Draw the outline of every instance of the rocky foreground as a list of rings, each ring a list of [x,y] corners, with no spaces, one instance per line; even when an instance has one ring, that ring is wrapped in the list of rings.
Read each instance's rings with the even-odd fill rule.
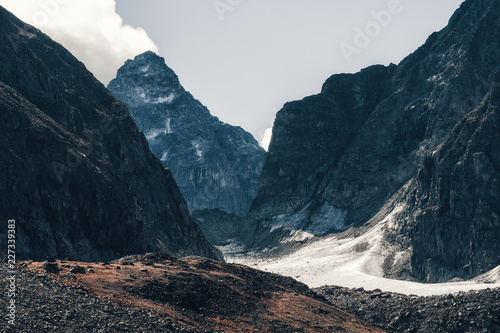
[[[374,327],[343,311],[337,309],[305,285],[289,278],[259,271],[240,265],[232,265],[205,259],[191,259],[181,260],[165,255],[151,255],[129,256],[113,262],[89,263],[70,261],[23,262],[15,267],[15,297],[10,299],[5,292],[0,297],[0,305],[3,314],[11,299],[15,299],[16,304],[15,325],[9,325],[7,319],[3,318],[0,327],[1,332],[258,332],[354,332],[378,333],[384,331]],[[8,267],[2,262],[0,279],[5,282],[9,276]]]
[[[16,301],[15,325],[9,325],[8,318],[1,318],[0,331],[5,332],[257,332],[374,332],[423,333],[500,332],[500,288],[430,297],[409,296],[395,293],[327,286],[311,290],[305,285],[290,278],[255,270],[241,265],[232,265],[210,260],[196,258],[180,260],[170,256],[149,254],[144,256],[129,256],[112,262],[90,263],[71,261],[22,262],[15,267],[15,297],[9,297],[7,292],[0,297],[0,307],[7,310],[12,298]],[[9,290],[11,272],[2,261],[0,277]]]
[[[381,292],[380,290],[372,291],[366,291],[362,289],[352,289],[337,287],[322,287],[314,290],[327,298],[334,306],[353,314],[389,332],[408,333],[450,333],[473,332],[489,333],[500,332],[500,289],[488,289],[479,291],[463,292],[441,296],[426,297],[410,296],[394,293]]]

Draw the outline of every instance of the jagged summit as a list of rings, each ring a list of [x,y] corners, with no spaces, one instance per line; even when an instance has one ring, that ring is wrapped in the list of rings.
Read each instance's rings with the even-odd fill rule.
[[[120,89],[123,82],[131,84],[136,83],[133,88],[137,89],[128,100],[128,105],[133,106],[148,103],[155,104],[170,103],[181,94],[185,93],[184,89],[181,85],[177,76],[172,69],[167,66],[164,59],[151,51],[148,51],[135,57],[134,60],[127,60],[123,66],[117,71],[117,76],[123,78],[122,82],[109,85],[115,89]]]
[[[177,75],[165,64],[165,60],[152,52],[146,52],[125,63],[118,71],[117,76],[108,86],[109,90],[129,106],[132,116],[146,136],[152,150],[173,173],[187,201],[191,211],[207,209],[219,209],[224,212],[242,215],[247,213],[258,189],[260,175],[265,152],[251,135],[239,127],[235,127],[222,122],[180,85]]]

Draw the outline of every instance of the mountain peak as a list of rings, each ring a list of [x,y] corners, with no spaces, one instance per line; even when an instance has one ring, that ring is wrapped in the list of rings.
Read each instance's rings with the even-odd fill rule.
[[[177,75],[166,64],[163,58],[149,51],[129,60],[118,71],[117,77],[108,84],[108,89],[127,104],[134,119],[147,138],[151,149],[173,173],[189,205],[191,211],[216,208],[226,212],[242,215],[248,211],[252,200],[257,192],[259,179],[265,152],[251,135],[241,128],[223,123],[180,85]]]
[[[127,60],[124,65],[120,70],[125,70],[130,72],[132,68],[127,66],[135,66],[143,73],[167,73],[175,77],[177,77],[173,71],[166,64],[165,59],[152,51],[147,51],[138,55],[132,60]],[[140,68],[141,65],[147,66],[149,68]],[[153,72],[152,70],[157,70]]]
[[[164,58],[151,51],[148,51],[137,56],[132,60],[127,60],[121,68],[117,72],[117,79],[112,80],[109,85],[110,89],[121,89],[122,86],[127,86],[131,88],[130,93],[131,94],[127,100],[129,105],[137,105],[153,103],[153,104],[170,103],[177,97],[185,91],[181,85],[177,76],[173,70],[166,65]]]

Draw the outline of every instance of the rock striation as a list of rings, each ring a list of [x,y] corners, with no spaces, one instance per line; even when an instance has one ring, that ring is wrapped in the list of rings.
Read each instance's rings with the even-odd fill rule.
[[[127,104],[140,130],[144,132],[152,151],[165,165],[171,169],[187,202],[191,212],[207,209],[218,209],[224,212],[241,216],[247,213],[258,189],[265,151],[259,145],[252,135],[240,128],[221,122],[218,118],[211,115],[208,109],[204,106],[182,87],[176,74],[165,64],[165,60],[152,52],[147,52],[127,61],[118,71],[117,76],[107,87],[112,93]]]
[[[35,28],[24,23],[0,6],[0,138],[2,174],[0,181],[0,220],[5,221],[12,219],[16,220],[16,255],[21,258],[68,257],[81,260],[107,260],[133,253],[158,252],[172,252],[222,259],[221,253],[209,243],[196,225],[191,221],[186,203],[172,175],[150,151],[145,137],[137,128],[124,104],[113,96],[82,64],[60,45]],[[6,229],[0,230],[2,247],[6,248]]]
[[[457,277],[469,279],[493,269],[500,264],[500,219],[500,72],[497,72],[496,78],[488,95],[478,108],[466,116],[455,128],[446,141],[439,146],[437,150],[427,155],[414,178],[407,185],[398,200],[403,203],[405,208],[398,216],[398,224],[392,232],[394,237],[407,246],[412,249],[411,262],[412,275],[427,282],[443,282]]]

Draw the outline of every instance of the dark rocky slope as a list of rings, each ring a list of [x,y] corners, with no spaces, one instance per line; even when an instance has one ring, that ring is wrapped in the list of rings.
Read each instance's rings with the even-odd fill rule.
[[[243,241],[258,248],[277,246],[348,229],[349,235],[356,234],[356,228],[381,221],[372,219],[400,196],[391,199],[410,180],[417,175],[420,165],[426,163],[426,156],[446,140],[455,126],[484,99],[494,80],[494,73],[500,66],[500,1],[468,0],[456,12],[445,29],[430,36],[424,45],[398,65],[370,67],[356,74],[332,76],[324,85],[321,93],[287,105],[278,113],[273,130],[273,136],[261,177],[260,189],[247,220],[255,223],[254,234]],[[429,258],[441,257],[436,266],[446,262],[453,255],[460,257],[458,265],[467,266],[473,257],[464,254],[470,237],[457,237],[443,243],[439,236],[446,229],[435,230],[432,223],[420,225],[418,231],[400,230],[402,238],[421,249],[422,258],[412,261],[418,279],[425,279],[425,268],[416,268]],[[454,219],[454,212],[446,225],[455,224],[450,230],[468,230],[475,233],[475,248],[492,246],[492,253],[496,248],[485,231],[495,227],[495,215],[491,215],[490,222],[481,222],[474,228],[462,225],[478,211],[487,216],[492,205],[500,206],[499,196],[489,191],[487,202],[479,196],[470,199],[477,205],[467,210],[456,207],[461,219]],[[461,177],[459,186],[476,196],[491,185],[491,178]],[[470,276],[477,274],[500,262],[481,250],[474,257],[478,267],[470,268]],[[430,280],[446,280],[459,271],[445,267]],[[423,251],[428,238],[436,231],[435,244]],[[484,161],[484,168],[491,167]]]
[[[70,257],[85,260],[109,259],[132,253],[143,253],[147,251],[170,251],[221,259],[220,253],[205,238],[197,226],[191,221],[187,207],[172,175],[150,151],[146,140],[129,116],[126,106],[109,93],[80,62],[61,46],[36,29],[24,24],[0,6],[0,95],[1,125],[0,138],[2,174],[0,181],[0,220],[16,219],[17,233],[16,255],[21,258]],[[6,249],[6,228],[1,230],[0,243]]]
[[[468,279],[492,269],[500,264],[500,183],[500,72],[497,72],[496,79],[489,94],[477,109],[466,116],[455,128],[447,140],[435,151],[427,155],[418,171],[418,175],[407,185],[398,201],[405,203],[405,208],[398,216],[398,224],[391,235],[401,243],[411,248],[411,261],[412,275],[422,280],[430,282],[441,282],[457,277]]]
[[[111,92],[127,104],[140,130],[144,132],[149,142],[152,152],[158,156],[165,165],[171,169],[188,204],[191,212],[198,210],[215,209],[242,216],[247,213],[258,189],[260,175],[265,153],[252,136],[241,128],[222,123],[218,118],[211,115],[208,109],[204,106],[182,87],[176,75],[165,63],[164,59],[151,52],[147,52],[127,61],[118,71],[117,76],[108,86]]]
[[[252,212],[258,212],[265,216],[281,214],[290,214],[309,203],[313,197],[317,195],[319,185],[329,170],[336,167],[346,150],[353,142],[356,135],[380,100],[390,77],[395,67],[374,66],[355,74],[345,74],[333,76],[325,84],[320,94],[306,98],[301,101],[287,103],[277,115],[273,129],[273,134],[261,179],[259,193],[253,204]]]
[[[445,29],[431,36],[423,46],[399,64],[386,88],[386,93],[356,136],[355,140],[349,147],[336,168],[331,169],[322,181],[319,192],[321,199],[336,207],[347,211],[346,225],[356,225],[366,221],[376,213],[379,206],[413,176],[426,153],[435,149],[449,134],[456,124],[479,104],[489,90],[495,71],[500,65],[500,3],[480,0],[469,0],[456,12]]]

